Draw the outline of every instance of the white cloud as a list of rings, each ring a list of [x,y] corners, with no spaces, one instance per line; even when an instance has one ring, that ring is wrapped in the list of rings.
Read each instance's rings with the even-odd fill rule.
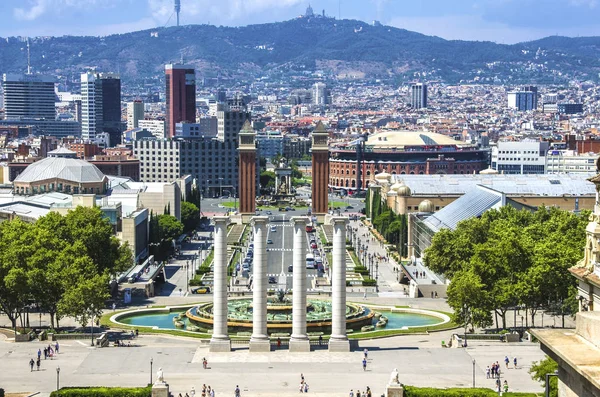
[[[49,12],[60,12],[67,8],[104,7],[113,6],[117,4],[120,0],[28,0],[25,7],[17,7],[13,9],[13,14],[17,20],[32,21]]]

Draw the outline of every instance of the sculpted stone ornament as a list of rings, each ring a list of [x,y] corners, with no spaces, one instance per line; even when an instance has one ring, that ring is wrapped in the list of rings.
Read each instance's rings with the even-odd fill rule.
[[[159,368],[157,372],[157,379],[156,383],[165,383],[162,368]]]
[[[399,374],[396,367],[392,372],[390,378],[389,384],[392,385],[400,385],[399,376]]]

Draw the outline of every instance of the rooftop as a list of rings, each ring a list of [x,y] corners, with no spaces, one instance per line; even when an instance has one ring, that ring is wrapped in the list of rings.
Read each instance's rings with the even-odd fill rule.
[[[77,159],[60,157],[48,157],[30,165],[15,179],[14,183],[28,183],[47,180],[58,179],[80,183],[100,183],[104,181],[105,176],[96,166],[85,161]]]
[[[473,145],[461,141],[455,140],[448,136],[437,133],[425,131],[411,131],[395,130],[382,132],[369,136],[368,140],[365,142],[365,146],[369,146],[374,148],[402,150],[405,146],[462,146],[469,147]]]

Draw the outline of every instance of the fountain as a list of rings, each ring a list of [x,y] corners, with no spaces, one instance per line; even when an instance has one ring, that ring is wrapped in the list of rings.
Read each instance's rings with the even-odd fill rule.
[[[269,334],[276,333],[292,333],[292,303],[286,296],[284,290],[279,290],[274,297],[267,299],[267,329]],[[228,301],[228,314],[227,323],[229,332],[250,332],[252,328],[252,299],[235,299]],[[322,300],[307,300],[307,332],[312,333],[318,332],[330,333],[331,329],[332,313],[331,302]],[[346,319],[348,328],[359,332],[363,327],[372,325],[375,312],[365,306],[349,303],[346,307]],[[188,310],[185,314],[191,324],[202,329],[211,329],[213,321],[212,303],[203,303]]]

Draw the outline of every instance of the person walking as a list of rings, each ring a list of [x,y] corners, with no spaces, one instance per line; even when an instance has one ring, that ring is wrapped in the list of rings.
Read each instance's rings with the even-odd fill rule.
[[[361,389],[357,389],[356,396],[357,397],[361,397],[360,390]]]
[[[489,379],[490,379],[491,373],[490,367],[488,365],[486,368],[486,378]]]
[[[57,355],[59,352],[59,345],[58,341],[56,341],[55,346],[55,351]]]
[[[307,383],[305,381],[304,386],[304,393],[308,393],[309,387]]]
[[[214,388],[212,389],[210,389],[210,397],[215,397],[215,393]]]
[[[363,370],[366,371],[367,363],[367,362],[366,358],[363,358],[362,363]]]
[[[33,358],[32,358],[29,363],[30,367],[30,372],[34,371],[33,370],[34,365],[35,363]]]
[[[349,395],[349,397],[354,397],[354,394],[353,389],[351,389]]]
[[[517,369],[517,358],[516,355],[513,359],[514,369]]]
[[[504,380],[503,387],[504,394],[505,393],[507,393],[509,388],[507,380]]]
[[[193,386],[190,392],[191,397],[195,397],[195,389]]]
[[[507,370],[509,368],[509,364],[510,360],[509,360],[508,356],[505,356],[505,359],[504,359]]]
[[[305,379],[303,373],[301,373],[301,383],[304,383],[305,381]]]
[[[39,356],[36,362],[37,370],[38,372],[40,369],[41,362],[41,358]]]
[[[238,385],[237,384],[235,390],[234,394],[235,392],[235,397],[240,397],[241,395],[240,390]]]
[[[37,356],[39,360],[41,357],[41,352],[42,354],[41,349],[38,349],[38,351]]]
[[[367,386],[366,391],[366,397],[372,397],[372,393],[369,387],[370,386]]]

